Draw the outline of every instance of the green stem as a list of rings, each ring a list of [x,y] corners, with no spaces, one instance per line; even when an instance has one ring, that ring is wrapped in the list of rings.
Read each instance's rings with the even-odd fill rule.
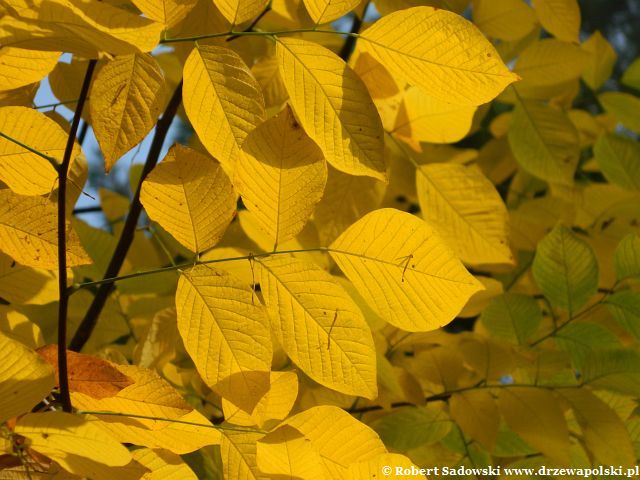
[[[0,131],[0,137],[4,138],[9,141],[23,148],[48,161],[53,167],[56,172],[58,172],[60,168],[60,164],[57,159],[37,150],[6,134]]]
[[[309,32],[342,35],[357,37],[360,36],[356,33],[330,30],[325,30],[310,28],[302,28],[298,29],[275,31],[246,31],[244,32],[232,31],[210,34],[195,36],[176,38],[165,38],[160,40],[160,44],[165,44],[183,42],[194,42],[200,40],[227,37],[252,36],[273,36],[290,34],[295,33],[305,33]]]

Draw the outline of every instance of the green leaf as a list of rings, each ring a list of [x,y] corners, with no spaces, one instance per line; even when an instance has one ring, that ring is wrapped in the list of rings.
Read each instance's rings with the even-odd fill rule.
[[[537,302],[531,297],[526,295],[506,293],[494,299],[481,314],[480,320],[491,334],[514,343],[523,344],[537,329],[542,320],[542,312]]]
[[[573,365],[577,367],[583,365],[586,358],[595,350],[607,348],[615,348],[620,346],[619,342],[615,334],[601,325],[589,322],[578,322],[569,324],[558,332],[555,337],[558,348],[569,353]]]
[[[616,293],[607,298],[605,302],[609,311],[616,320],[621,325],[637,339],[640,339],[640,293],[630,290],[624,290]]]
[[[619,393],[640,396],[640,353],[630,350],[617,349],[615,350],[606,350],[596,351],[587,357],[582,372],[583,382],[595,388],[599,388],[613,391]]]
[[[599,137],[594,147],[595,158],[602,172],[608,181],[626,189],[640,191],[640,144],[630,139],[618,135],[605,133]]]
[[[584,241],[575,236],[570,229],[558,224],[538,245],[532,268],[533,275],[538,286],[547,299],[555,306],[568,310],[571,315],[587,302],[590,297],[596,293],[598,284],[598,266],[596,257],[591,247]]]
[[[444,411],[432,405],[428,405],[424,407],[403,407],[396,409],[390,414],[372,423],[372,427],[379,435],[387,447],[403,452],[424,445],[432,444],[440,440],[447,435],[453,424]]]
[[[634,233],[630,233],[620,241],[615,251],[614,264],[616,275],[616,279],[620,281],[627,278],[636,277],[640,277],[640,236]]]

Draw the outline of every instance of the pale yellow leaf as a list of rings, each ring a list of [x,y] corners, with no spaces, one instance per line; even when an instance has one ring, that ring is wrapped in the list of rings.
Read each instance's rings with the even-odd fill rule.
[[[473,0],[473,20],[480,30],[488,36],[507,41],[515,41],[525,36],[533,30],[538,22],[535,13],[524,0]]]
[[[0,305],[0,332],[9,337],[20,342],[32,349],[36,349],[44,344],[44,339],[41,331],[37,324],[32,322],[22,313],[9,305]]]
[[[47,269],[57,269],[58,261],[57,206],[44,198],[40,197],[17,195],[9,189],[0,190],[0,249],[20,264],[31,267]],[[73,230],[67,230],[67,265],[71,267],[90,263],[90,259],[83,249],[77,236]]]
[[[593,90],[597,90],[604,85],[611,75],[617,58],[617,55],[611,44],[607,40],[599,31],[595,31],[581,46],[582,49],[590,54],[589,62],[583,74],[583,78],[589,87]]]
[[[313,20],[317,25],[331,22],[341,17],[355,8],[360,2],[360,0],[304,0],[305,7]]]
[[[202,252],[211,248],[218,242],[236,213],[236,195],[229,179],[220,165],[214,160],[192,149],[176,144],[168,153],[163,162],[156,166],[143,182],[140,199],[151,219],[157,222],[178,241],[193,252]]]
[[[178,327],[186,348],[206,384],[244,410],[250,412],[267,390],[272,354],[271,336],[268,319],[261,304],[249,287],[230,275],[206,265],[200,265],[181,273],[176,295],[176,305],[178,316]]]
[[[580,9],[577,0],[533,0],[532,3],[538,17],[544,29],[559,39],[564,41],[577,43],[580,29],[581,19]]]
[[[416,177],[418,196],[424,219],[432,224],[449,247],[466,263],[475,265],[482,264],[515,263],[508,244],[508,213],[505,205],[492,183],[486,178],[478,168],[448,163],[437,163],[419,166]]]
[[[35,0],[27,2],[20,0],[7,0],[6,5],[15,16],[7,15],[0,21],[0,41],[3,45],[49,51],[64,51],[78,54],[85,57],[97,58],[100,52],[107,52],[113,55],[121,55],[139,52],[150,52],[158,43],[163,25],[123,9],[114,7],[104,2],[93,0]]]
[[[228,21],[233,25],[237,25],[252,19],[258,15],[264,10],[268,3],[268,0],[212,0],[226,19]]]
[[[471,128],[472,120],[477,107],[465,105],[457,105],[442,101],[428,95],[419,87],[410,87],[404,93],[392,132],[399,136],[411,139],[417,142],[444,143],[454,143],[465,137]]]
[[[375,352],[370,330],[358,307],[329,274],[313,264],[286,257],[258,259],[260,267],[260,283],[275,334],[289,358],[316,382],[341,392],[373,399],[377,394]],[[300,329],[308,333],[301,337],[299,333]]]
[[[57,277],[53,272],[42,269],[37,269],[17,264],[13,259],[0,251],[0,296],[11,303],[26,304],[45,304],[53,301],[58,298],[58,290]]]
[[[352,57],[350,63],[353,67],[353,69],[364,82],[372,98],[377,99],[392,97],[400,92],[400,86],[395,78],[393,78],[382,64],[367,52],[357,48]]]
[[[382,180],[386,178],[385,171],[383,133],[382,124],[369,94],[362,80],[338,57],[331,51],[312,42],[293,38],[278,38],[276,50],[280,71],[293,108],[306,133],[316,142],[323,152],[327,161],[338,170],[354,175],[365,175]]]
[[[569,459],[569,432],[560,403],[551,391],[539,388],[514,387],[500,389],[499,402],[500,410],[509,427],[530,445],[552,459],[562,464],[567,464]]]
[[[142,12],[145,16],[163,25],[167,28],[172,27],[181,21],[197,4],[198,0],[133,0],[133,2]]]
[[[510,72],[501,60],[495,49],[475,26],[460,16],[448,11],[421,6],[395,12],[383,17],[361,34],[362,47],[387,68],[390,73],[424,89],[428,94],[442,101],[465,105],[480,105],[493,99],[508,85],[517,80],[518,76]]]
[[[239,156],[234,174],[234,184],[241,196],[246,207],[251,212],[261,228],[272,238],[276,246],[296,236],[303,228],[323,194],[327,176],[327,167],[322,153],[315,143],[307,136],[295,119],[291,110],[287,108],[277,116],[266,121],[249,134],[242,147],[243,154]]]
[[[637,133],[640,133],[640,97],[628,93],[611,91],[603,93],[597,96],[598,100],[605,110],[607,112],[611,114],[625,127]]]
[[[57,173],[49,161],[0,135],[0,180],[17,193],[23,195],[43,195],[48,194],[57,188]],[[57,163],[61,163],[66,145],[68,135],[57,123],[36,110],[24,107],[1,107],[0,112],[0,132],[14,139],[31,148],[56,159]],[[76,142],[71,158],[74,159],[82,152]]]
[[[101,68],[94,81],[90,93],[91,101],[90,103],[92,126],[104,157],[106,173],[108,173],[120,157],[144,139],[156,122],[159,114],[164,105],[165,87],[163,75],[156,61],[149,54],[132,54],[116,57]]]
[[[115,365],[118,369],[135,383],[122,390],[115,396],[101,399],[96,399],[82,393],[72,392],[72,403],[77,409],[99,412],[112,412],[116,415],[93,415],[101,427],[107,430],[121,442],[131,443],[152,448],[164,448],[178,454],[188,453],[208,445],[220,444],[221,434],[205,417],[184,401],[181,395],[168,383],[152,371],[133,366]],[[135,416],[142,416],[148,418],[140,418]]]
[[[251,67],[251,71],[261,88],[264,96],[265,106],[268,108],[277,108],[283,104],[287,98],[287,93],[281,77],[280,77],[277,58],[274,56],[268,56],[260,59]]]
[[[143,448],[134,450],[131,452],[133,459],[150,470],[150,472],[145,474],[141,480],[197,480],[196,476],[186,463],[178,455],[167,450]]]
[[[230,431],[224,431],[220,448],[223,465],[223,471],[225,480],[267,480],[267,478],[259,472],[256,460],[256,442],[263,437],[262,433],[249,431],[245,432]]]
[[[55,384],[54,371],[39,355],[21,343],[0,333],[0,421],[5,421],[16,416],[27,412],[48,395]]]
[[[238,54],[226,48],[211,46],[199,46],[191,52],[184,66],[184,108],[198,136],[205,147],[223,166],[228,173],[232,170],[239,152],[239,147],[249,133],[265,119],[264,101],[258,84]]]
[[[575,171],[579,160],[580,146],[578,132],[565,113],[541,102],[529,100],[519,100],[513,114],[511,127],[508,136],[510,146],[517,161],[527,172],[549,182],[556,182],[565,185],[572,185]]]
[[[437,329],[449,322],[458,314],[472,294],[484,287],[469,274],[446,244],[427,223],[413,215],[393,209],[380,209],[366,215],[346,230],[329,248],[332,257],[344,273],[353,283],[358,291],[382,318],[399,328],[410,331],[425,331]]]
[[[65,463],[67,454],[78,456],[109,466],[123,466],[131,462],[131,453],[104,429],[82,416],[57,411],[42,413],[31,413],[19,418],[15,428],[15,432],[27,438],[29,442],[30,447],[56,461],[67,470],[75,473],[73,467]]]
[[[10,47],[2,47],[0,51],[0,90],[9,90],[19,88],[33,83],[38,82],[48,75],[55,66],[60,56],[60,52],[42,52]]]
[[[516,85],[518,89],[527,89],[561,84],[579,78],[588,66],[590,56],[578,46],[558,39],[548,38],[534,43],[525,49],[519,57],[514,67],[514,71],[522,77],[522,81]]]

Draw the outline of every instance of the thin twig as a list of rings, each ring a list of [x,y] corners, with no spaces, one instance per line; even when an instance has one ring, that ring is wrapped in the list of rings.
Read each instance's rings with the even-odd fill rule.
[[[135,234],[136,227],[142,208],[140,197],[142,183],[157,163],[166,137],[174,117],[182,100],[182,80],[176,88],[160,120],[158,121],[152,143],[135,193],[119,240],[104,276],[105,279],[117,276],[123,264]],[[72,340],[69,348],[74,351],[80,351],[89,338],[97,323],[100,314],[113,287],[113,281],[100,286],[90,306]]]
[[[58,242],[58,269],[59,291],[58,326],[58,370],[61,402],[64,412],[71,412],[71,403],[69,390],[66,343],[67,339],[67,317],[69,296],[67,289],[66,233],[66,198],[67,176],[72,154],[75,144],[76,135],[91,80],[97,60],[90,60],[88,64],[78,101],[68,136],[63,158],[58,170],[58,222],[57,226]]]
[[[269,1],[263,11],[257,16],[255,18],[250,24],[244,31],[243,33],[255,31],[254,30],[255,27],[262,18],[271,10],[272,6],[272,1],[270,0]],[[241,36],[240,34],[236,34],[226,39],[227,43]]]

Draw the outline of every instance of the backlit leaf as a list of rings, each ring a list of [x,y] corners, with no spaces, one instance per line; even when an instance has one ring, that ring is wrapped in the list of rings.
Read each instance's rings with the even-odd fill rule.
[[[260,125],[248,136],[242,147],[243,154],[239,157],[234,174],[234,185],[242,197],[244,205],[251,211],[258,224],[274,241],[276,246],[294,237],[301,231],[313,212],[316,205],[322,196],[327,178],[327,167],[322,153],[315,143],[307,136],[295,119],[289,108]]]
[[[594,147],[594,154],[600,168],[608,181],[630,190],[640,191],[640,144],[637,142],[623,136],[612,134],[603,134],[598,139]]]
[[[636,234],[631,233],[624,237],[620,242],[615,251],[615,263],[616,279],[621,280],[633,277],[640,277],[640,237]]]
[[[249,133],[265,119],[264,101],[258,84],[238,54],[226,48],[213,46],[199,46],[191,52],[184,66],[184,85],[183,90],[185,110],[199,138],[210,154],[224,166],[228,173],[232,170],[239,152],[239,147]]]
[[[533,275],[539,288],[552,305],[567,309],[570,313],[574,313],[589,300],[591,296],[595,294],[598,284],[598,266],[596,257],[591,247],[583,240],[577,237],[567,228],[558,224],[538,245],[532,268]]]
[[[550,33],[561,40],[569,42],[578,42],[578,37],[581,21],[581,16],[579,6],[577,0],[533,0],[533,6],[543,27]]]
[[[187,350],[204,381],[242,409],[250,412],[268,388],[268,373],[270,369],[272,353],[271,339],[267,316],[250,288],[230,275],[206,265],[200,265],[181,273],[176,295],[176,305],[178,317],[178,328]],[[266,373],[266,378],[259,373]]]
[[[266,0],[213,0],[215,4],[223,15],[233,26],[247,21],[255,17],[262,12],[269,2]]]
[[[585,383],[597,389],[605,389],[624,394],[636,396],[640,394],[640,355],[636,351],[617,349],[611,350],[604,350],[592,352],[586,359],[582,372],[582,378]]]
[[[55,66],[61,53],[57,52],[42,52],[10,47],[0,48],[0,82],[2,85],[1,90],[7,90],[14,89],[37,82],[47,76]]]
[[[501,296],[496,297],[482,313],[480,319],[484,326],[491,334],[505,339],[514,343],[523,344],[535,332],[542,321],[542,313],[540,307],[534,299],[528,296],[519,294],[507,293]]]
[[[37,268],[58,269],[58,252],[57,209],[56,205],[41,197],[37,197],[16,195],[8,189],[0,190],[0,248],[20,264]],[[82,248],[78,238],[72,229],[67,234],[67,266],[75,266],[90,263],[90,259]]]
[[[601,94],[597,98],[600,103],[607,112],[612,114],[615,118],[627,128],[637,133],[640,133],[640,103],[640,98],[629,93],[617,92],[606,92]]]
[[[384,146],[382,125],[374,105],[362,80],[338,57],[327,49],[311,42],[292,38],[279,38],[276,49],[280,72],[292,106],[299,120],[309,137],[315,141],[324,153],[326,160],[339,170],[354,175],[364,175],[383,180],[386,178],[383,151]],[[318,121],[318,109],[323,110],[322,120]]]
[[[389,72],[423,89],[430,95],[442,101],[465,105],[480,105],[493,99],[508,85],[517,80],[518,76],[508,70],[493,47],[475,26],[460,16],[445,10],[421,6],[398,11],[384,16],[361,34],[362,47],[387,68]]]
[[[330,254],[347,277],[351,280],[363,297],[383,319],[402,329],[410,331],[426,331],[435,329],[451,321],[459,312],[472,294],[484,287],[470,275],[432,228],[419,218],[393,209],[380,209],[366,215],[350,227],[330,245]]]
[[[314,265],[291,258],[280,258],[258,259],[260,267],[260,284],[275,333],[287,355],[308,375],[318,383],[347,394],[375,398],[377,391],[376,378],[375,351],[370,330],[358,307],[329,274]],[[302,338],[298,333],[300,329],[310,333]],[[315,295],[310,292],[322,292],[322,295]]]
[[[465,262],[471,264],[482,264],[513,263],[513,256],[507,243],[509,234],[507,209],[492,183],[485,177],[479,169],[451,163],[437,163],[418,167],[416,176],[418,196],[424,219],[431,224],[455,253]]]
[[[537,25],[537,20],[534,10],[522,0],[502,0],[497,2],[489,0],[474,0],[473,5],[473,20],[480,30],[488,36],[504,40],[511,41],[519,39],[528,34]]]
[[[583,73],[583,77],[588,86],[594,90],[599,90],[611,75],[617,58],[617,54],[609,42],[602,35],[599,31],[595,31],[582,45],[582,49],[591,54],[587,68]]]
[[[54,370],[48,365],[34,352],[19,342],[0,333],[0,421],[5,421],[16,416],[27,412],[49,394],[55,383]]]
[[[167,450],[142,448],[131,451],[133,459],[142,465],[148,468],[151,472],[144,475],[141,480],[197,480],[197,477],[189,467],[178,455]]]
[[[193,252],[202,252],[211,248],[219,241],[236,212],[236,196],[230,181],[220,165],[214,160],[192,149],[176,144],[168,153],[164,160],[152,170],[143,183],[140,199],[151,219],[157,222],[178,241]]]
[[[605,302],[608,309],[616,320],[628,331],[636,338],[640,338],[640,294],[631,290],[623,290],[612,295],[606,298]]]
[[[358,0],[304,0],[305,7],[313,20],[316,24],[322,24],[331,22],[341,17],[356,7],[361,2]]]
[[[198,0],[133,0],[133,3],[143,12],[145,16],[169,28],[180,22],[192,10],[196,4]]]
[[[102,67],[95,78],[90,93],[92,99],[90,103],[92,126],[104,157],[107,174],[120,157],[144,139],[155,123],[164,103],[164,79],[161,71],[155,60],[149,54],[132,54],[117,57]]]

